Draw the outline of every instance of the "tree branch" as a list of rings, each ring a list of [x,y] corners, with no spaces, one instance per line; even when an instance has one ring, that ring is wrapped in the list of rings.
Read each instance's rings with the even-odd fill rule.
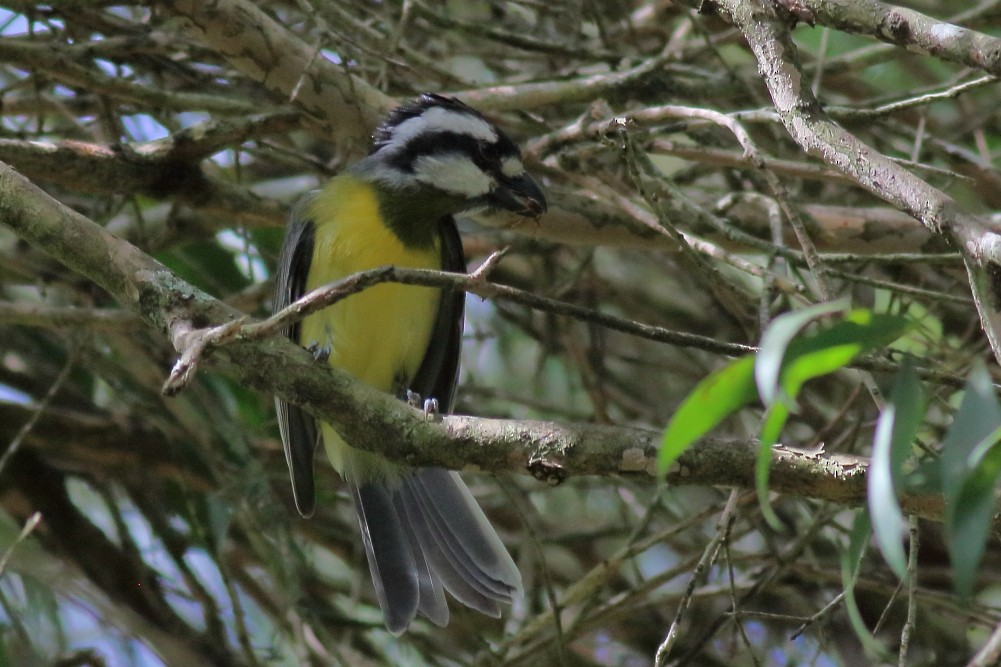
[[[797,11],[806,11],[814,22],[849,33],[868,35],[911,51],[934,56],[946,61],[962,64],[1001,77],[1001,39],[928,16],[914,10],[871,0],[794,0]],[[792,4],[787,0],[783,0],[783,4]]]
[[[310,354],[288,340],[280,337],[260,341],[235,339],[214,354],[212,365],[248,387],[277,395],[338,426],[338,431],[358,448],[377,451],[390,458],[416,465],[437,465],[458,469],[526,473],[553,485],[579,475],[608,475],[653,479],[660,434],[651,431],[615,426],[446,416],[439,422],[425,420],[423,413],[390,396],[325,365],[317,365]],[[140,251],[48,197],[16,172],[0,162],[0,223],[98,284],[165,336],[185,322],[226,322],[239,313],[185,283]],[[801,451],[778,447],[772,459],[771,488],[776,492],[853,504],[864,502],[866,458]],[[669,483],[754,488],[755,441],[706,440],[685,454],[667,476]],[[904,511],[940,521],[943,503],[939,497],[908,496],[901,500]]]
[[[797,50],[787,27],[767,0],[720,0],[714,3],[743,33],[759,64],[759,69],[783,125],[796,142],[807,152],[849,176],[867,190],[913,216],[934,233],[942,235],[954,243],[962,253],[983,329],[991,345],[995,358],[1001,363],[1001,253],[1001,235],[986,221],[968,213],[953,199],[896,164],[843,128],[827,116],[811,90],[797,59]]]
[[[160,0],[156,4],[183,18],[186,30],[203,44],[217,52],[244,75],[260,83],[279,97],[302,109],[317,124],[325,137],[340,142],[365,140],[379,117],[394,105],[394,100],[349,72],[347,65],[339,66],[322,54],[321,47],[308,45],[269,16],[254,3],[243,0]]]

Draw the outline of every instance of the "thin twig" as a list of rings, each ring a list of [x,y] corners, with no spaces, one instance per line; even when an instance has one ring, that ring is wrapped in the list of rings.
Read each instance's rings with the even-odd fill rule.
[[[543,542],[534,524],[529,518],[531,506],[520,491],[515,489],[511,483],[507,482],[498,485],[502,492],[521,520],[522,526],[527,533],[528,542],[531,546],[541,577],[543,586],[550,606],[556,638],[559,663],[562,667],[569,667],[568,648],[567,638],[563,626],[562,612],[563,608],[560,603],[542,546]]]
[[[748,636],[741,617],[740,604],[737,597],[735,572],[730,549],[731,542],[730,535],[735,517],[731,517],[726,526],[723,549],[723,555],[727,569],[729,582],[730,600],[734,623],[737,627],[741,638],[754,665],[760,667],[761,663]],[[737,490],[733,490],[730,494],[736,494]]]
[[[26,539],[32,533],[42,520],[42,516],[41,512],[35,511],[28,519],[17,537],[8,548],[0,560],[0,578],[2,578],[9,561],[13,555],[15,548]]]
[[[919,522],[917,517],[911,516],[909,522],[909,554],[907,572],[908,602],[906,621],[901,632],[901,639],[898,663],[898,667],[906,667],[908,649],[916,624],[917,596],[918,554],[920,547]]]
[[[844,598],[844,592],[842,591],[823,607],[803,622],[793,633],[790,637],[790,641],[794,640],[800,636],[805,630],[832,611],[834,609],[840,605]]]
[[[712,565],[727,532],[727,527],[732,520],[740,494],[737,490],[733,490],[721,514],[716,526],[716,534],[703,551],[703,554],[692,574],[684,594],[678,604],[675,616],[663,641],[655,654],[655,667],[663,667],[677,638],[681,620],[692,600],[696,585]]]
[[[76,357],[75,353],[71,353],[61,370],[43,398],[35,407],[29,419],[19,430],[0,458],[0,475],[9,460],[13,457],[23,444],[27,436],[37,423],[58,391],[65,381],[74,365]]]
[[[928,105],[934,102],[954,98],[963,93],[997,82],[999,77],[992,75],[987,75],[955,85],[942,90],[906,98],[898,101],[869,108],[855,108],[840,106],[833,106],[827,107],[827,111],[834,117],[843,120],[859,121],[873,119],[915,107]]]
[[[721,342],[708,337],[646,324],[609,315],[593,309],[537,295],[531,292],[483,280],[483,270],[490,270],[499,258],[495,254],[474,273],[466,274],[388,266],[358,272],[341,280],[316,289],[265,320],[251,325],[240,319],[206,329],[194,329],[188,321],[176,321],[172,327],[174,346],[181,354],[163,388],[164,395],[175,395],[189,383],[205,353],[229,341],[260,340],[276,334],[307,316],[374,285],[387,282],[462,290],[481,297],[503,299],[548,312],[564,315],[644,338],[683,347],[691,347],[729,356],[738,356],[753,352],[755,348],[742,344]]]

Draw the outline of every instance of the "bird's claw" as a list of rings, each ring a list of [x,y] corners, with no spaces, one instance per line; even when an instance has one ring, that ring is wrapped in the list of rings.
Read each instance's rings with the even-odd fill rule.
[[[405,398],[408,405],[416,409],[420,409],[422,404],[422,397],[417,393],[409,389],[406,390]]]
[[[439,404],[437,398],[429,398],[424,400],[423,405],[424,416],[426,420],[431,421],[435,419],[439,414]]]
[[[422,410],[424,414],[424,418],[429,421],[433,421],[440,413],[440,408],[438,400],[434,398],[423,399],[421,395],[407,388],[405,396],[407,403],[413,408]]]
[[[305,349],[311,354],[316,362],[326,362],[329,357],[332,349],[327,345],[321,347],[317,341],[313,341],[307,345]]]

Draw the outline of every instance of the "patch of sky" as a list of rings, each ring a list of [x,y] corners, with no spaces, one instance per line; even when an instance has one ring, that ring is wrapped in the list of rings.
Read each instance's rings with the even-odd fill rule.
[[[61,19],[53,18],[43,21],[30,22],[23,13],[15,12],[5,8],[0,8],[0,36],[18,36],[33,33],[37,35],[49,33],[53,30],[64,30],[65,24]]]
[[[270,179],[253,184],[252,191],[256,194],[263,197],[293,201],[297,200],[308,192],[315,192],[319,184],[316,175],[299,175],[291,177]]]
[[[239,271],[251,281],[255,282],[268,275],[267,266],[257,248],[251,241],[235,231],[226,229],[216,233],[216,239],[221,246],[233,253],[236,265]]]
[[[213,154],[210,158],[214,163],[223,168],[229,168],[234,166],[237,162],[236,151],[231,149],[227,149]]]
[[[52,94],[59,98],[71,98],[76,96],[76,91],[60,83],[53,83],[51,90]]]
[[[0,584],[0,594],[3,600],[0,622],[3,630],[3,653],[0,657],[12,662],[6,664],[29,664],[33,660],[42,665],[50,662],[65,643],[58,613],[57,602],[51,591],[45,589],[44,584],[30,577],[22,577],[15,573],[6,573]],[[19,632],[8,632],[13,627],[19,628]]]
[[[178,565],[138,508],[124,495],[119,494],[116,498],[122,521],[143,559],[149,567],[157,572],[158,578],[165,588],[165,596],[174,609],[185,616],[187,620],[202,621],[201,607],[193,602],[194,598]]]
[[[108,13],[134,22],[138,24],[146,23],[145,19],[149,16],[151,10],[145,7],[127,6],[118,6],[111,5],[103,9]]]
[[[248,625],[247,630],[251,637],[270,634],[270,626],[257,608],[248,610],[247,603],[251,600],[248,596],[242,595],[237,584],[233,583],[231,589],[234,594],[240,596],[239,605],[234,605],[222,575],[215,560],[203,549],[189,549],[184,556],[185,561],[214,599],[220,601],[219,608],[221,619],[225,624],[230,641],[235,645],[239,642],[237,620],[235,615],[239,610],[243,615],[242,622]],[[248,614],[249,611],[257,613]]]
[[[142,642],[132,638],[123,637],[115,628],[109,626],[96,611],[83,601],[75,599],[69,599],[59,607],[66,651],[89,650],[105,658],[105,663],[110,666],[123,665],[160,665],[164,664]]]
[[[119,397],[117,391],[104,379],[100,377],[95,377],[91,399],[96,407],[107,409],[113,409],[119,404]]]
[[[522,418],[537,416],[537,409],[544,405],[570,406],[574,409],[588,411],[590,406],[585,394],[580,391],[579,374],[567,368],[562,360],[544,356],[537,342],[508,324],[497,312],[493,304],[474,295],[467,295],[465,333],[462,353],[461,382],[491,387],[502,395],[509,395],[530,380],[531,392],[517,394],[529,402],[517,401],[505,405],[513,417]]]
[[[186,129],[201,123],[208,122],[212,117],[210,113],[186,111],[178,113],[175,117],[175,119],[181,127]]]
[[[29,24],[27,18],[22,14],[5,9],[0,8],[0,35],[5,36],[12,36],[24,34],[28,31]]]
[[[126,64],[120,64],[101,58],[95,58],[93,62],[103,72],[108,76],[112,78],[129,78],[134,76],[134,70]]]
[[[636,557],[636,563],[639,570],[644,579],[648,580],[656,578],[666,573],[678,564],[678,555],[666,545],[658,543]],[[657,590],[665,594],[677,594],[684,590],[688,582],[686,577],[676,576],[660,585]]]
[[[161,124],[151,116],[147,114],[136,114],[122,117],[122,124],[127,134],[130,141],[137,142],[146,142],[164,138],[169,136],[170,132]]]
[[[89,484],[81,479],[74,477],[69,477],[66,483],[66,490],[72,503],[111,541],[118,546],[122,544],[115,521],[104,497],[100,494]]]
[[[0,384],[0,402],[17,404],[22,405],[28,405],[32,403],[32,397],[29,395],[5,384]]]

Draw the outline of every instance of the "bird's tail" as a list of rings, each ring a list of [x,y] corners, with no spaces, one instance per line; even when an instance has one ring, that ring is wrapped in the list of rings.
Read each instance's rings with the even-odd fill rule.
[[[494,617],[500,617],[502,603],[510,603],[515,595],[522,593],[521,575],[509,554],[463,481],[454,472],[438,468],[407,470],[398,480],[385,480],[356,483],[348,476],[374,586],[388,629],[397,635],[405,631],[418,611],[438,626],[448,624],[449,614],[443,589],[467,606]]]

